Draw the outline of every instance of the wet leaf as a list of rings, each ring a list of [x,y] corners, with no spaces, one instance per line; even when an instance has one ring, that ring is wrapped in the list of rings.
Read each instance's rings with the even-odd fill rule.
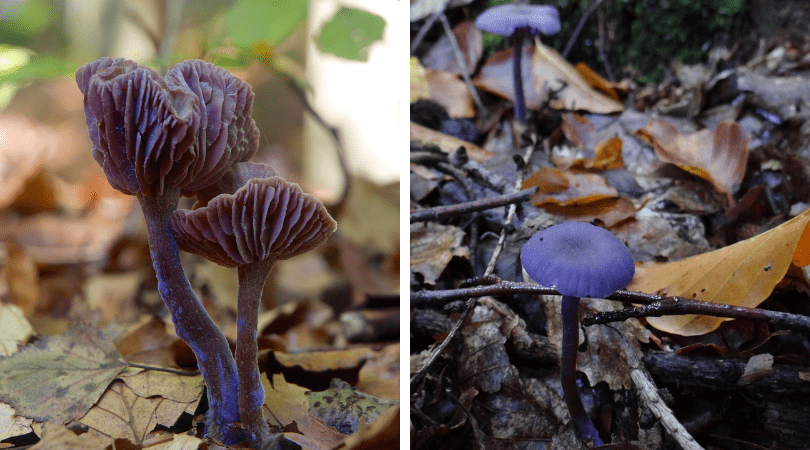
[[[461,244],[465,234],[463,230],[451,225],[443,225],[432,222],[411,224],[410,233],[410,264],[412,273],[422,273],[426,284],[434,284],[453,256],[469,258],[469,249]]]
[[[339,379],[333,379],[328,390],[320,392],[309,392],[305,393],[310,402],[309,413],[322,420],[329,426],[346,435],[354,433],[360,424],[364,423],[369,424],[378,418],[382,412],[398,403],[397,401],[382,399],[361,392],[344,381]]]
[[[745,174],[750,138],[744,128],[735,122],[722,121],[714,131],[706,129],[690,134],[682,134],[671,124],[662,120],[652,120],[643,128],[634,133],[652,145],[659,160],[673,164],[712,183],[718,191],[729,194],[736,191]]]
[[[717,303],[749,307],[756,307],[769,296],[773,289],[784,277],[793,260],[803,261],[808,249],[798,246],[800,239],[810,231],[807,227],[810,222],[810,209],[800,215],[767,232],[724,248],[670,263],[646,263],[637,266],[635,277],[626,289],[672,296],[679,296]],[[685,315],[679,316],[651,317],[647,319],[649,324],[662,331],[687,336],[701,335],[713,331],[728,319],[706,316]]]
[[[14,355],[0,359],[0,400],[13,406],[19,414],[43,422],[48,421],[63,424],[83,416],[102,394],[112,379],[116,377],[126,365],[112,343],[99,331],[83,324],[76,324],[60,336],[43,337],[34,344],[24,347]]]

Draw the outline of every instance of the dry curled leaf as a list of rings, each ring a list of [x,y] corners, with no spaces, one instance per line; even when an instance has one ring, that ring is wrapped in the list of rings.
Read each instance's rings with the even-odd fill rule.
[[[747,162],[750,137],[742,126],[734,122],[722,121],[714,131],[706,129],[688,135],[682,134],[671,124],[662,120],[651,120],[644,128],[638,130],[634,133],[652,145],[659,160],[673,164],[712,183],[718,191],[728,194],[734,193],[744,177]]]
[[[745,307],[756,307],[769,296],[773,289],[783,278],[794,259],[800,262],[806,258],[807,248],[798,246],[801,238],[809,233],[810,214],[810,210],[769,231],[727,247],[678,261],[666,263],[645,263],[637,266],[635,277],[627,289],[642,292],[674,296]],[[662,331],[687,336],[701,335],[715,330],[722,322],[730,319],[716,317],[691,315],[646,318],[649,324]]]
[[[571,110],[583,110],[601,114],[609,114],[623,111],[624,108],[622,104],[594,89],[576,69],[553,49],[544,45],[536,40],[532,60],[533,90],[539,92],[545,98],[549,90],[558,91],[551,103],[552,108]]]
[[[451,225],[443,225],[432,222],[412,224],[410,233],[411,251],[410,263],[412,272],[422,274],[426,284],[434,284],[454,255],[466,258],[470,256],[469,249],[461,244],[465,234],[463,230]]]
[[[464,147],[468,156],[473,159],[479,162],[485,162],[495,154],[490,151],[471,143],[443,133],[436,131],[415,123],[410,123],[410,139],[435,145],[441,150],[449,154],[456,152],[460,147]]]
[[[583,173],[572,173],[553,168],[542,168],[525,180],[522,186],[523,189],[539,186],[540,190],[532,196],[532,202],[539,207],[550,205],[565,207],[577,207],[601,200],[618,197],[618,193],[613,187],[609,186],[604,178],[597,174]]]

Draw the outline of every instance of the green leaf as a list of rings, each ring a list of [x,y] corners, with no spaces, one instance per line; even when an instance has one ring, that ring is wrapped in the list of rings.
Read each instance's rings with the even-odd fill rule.
[[[359,9],[342,7],[335,14],[330,21],[324,24],[315,40],[316,44],[321,51],[332,54],[342,58],[359,61],[368,61],[368,49],[371,44],[381,39],[386,23],[382,17]]]
[[[271,47],[276,46],[285,41],[306,18],[308,5],[307,0],[291,0],[287,1],[273,0],[239,0],[229,12],[226,17],[227,28],[234,45],[244,48],[248,48],[256,41],[263,41]]]

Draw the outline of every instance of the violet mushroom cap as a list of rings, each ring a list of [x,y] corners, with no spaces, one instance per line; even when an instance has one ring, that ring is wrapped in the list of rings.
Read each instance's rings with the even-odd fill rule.
[[[172,224],[180,249],[203,257],[226,267],[234,267],[269,258],[286,259],[306,252],[324,243],[335,230],[337,226],[322,203],[313,196],[305,193],[298,185],[278,177],[251,179],[233,194],[221,194],[208,201],[207,205],[192,211],[176,210],[172,217]]]
[[[199,60],[184,61],[169,70],[165,79],[152,70],[125,59],[102,58],[83,66],[77,71],[76,80],[84,96],[85,115],[94,157],[103,168],[111,185],[122,192],[133,195],[158,196],[169,190],[180,190],[187,196],[217,181],[237,162],[249,160],[258,148],[259,131],[251,117],[253,94],[249,85],[223,69]]]
[[[546,35],[558,33],[561,28],[558,10],[554,6],[546,5],[533,5],[512,3],[491,7],[478,16],[475,23],[478,28],[491,33],[507,37],[513,35],[517,29],[527,29]]]
[[[543,286],[554,286],[563,296],[602,298],[617,290],[625,287],[633,279],[635,268],[632,256],[626,246],[615,236],[607,230],[587,223],[577,222],[566,222],[545,229],[535,234],[523,247],[521,254],[521,262],[524,269],[534,281]]]

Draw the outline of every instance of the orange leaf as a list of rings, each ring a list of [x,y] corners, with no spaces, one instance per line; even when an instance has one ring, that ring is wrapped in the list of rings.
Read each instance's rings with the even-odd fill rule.
[[[539,207],[549,204],[563,206],[577,206],[590,203],[609,198],[618,198],[618,193],[615,189],[608,185],[604,178],[597,174],[565,172],[554,168],[543,168],[530,176],[523,184],[523,189],[541,185],[540,191],[532,196],[533,203]]]
[[[810,240],[808,226],[810,222],[810,209],[787,222],[767,232],[727,247],[678,261],[666,263],[647,263],[638,265],[635,276],[628,289],[637,291],[690,298],[717,303],[748,307],[755,307],[768,297],[776,284],[782,280],[797,253],[806,254],[807,248],[799,249],[800,245],[805,246]],[[726,319],[717,317],[685,315],[679,316],[651,317],[647,319],[651,326],[663,331],[686,336],[701,335],[715,330]]]
[[[580,62],[576,64],[575,68],[590,85],[598,91],[606,95],[617,102],[622,102],[614,83],[612,83],[602,77],[583,62]]]
[[[733,193],[745,174],[750,138],[744,128],[735,122],[722,121],[714,131],[706,129],[687,135],[682,134],[670,123],[660,120],[652,120],[642,129],[637,130],[635,134],[653,145],[657,157],[661,161],[674,164],[687,171],[711,182],[719,192]]]

